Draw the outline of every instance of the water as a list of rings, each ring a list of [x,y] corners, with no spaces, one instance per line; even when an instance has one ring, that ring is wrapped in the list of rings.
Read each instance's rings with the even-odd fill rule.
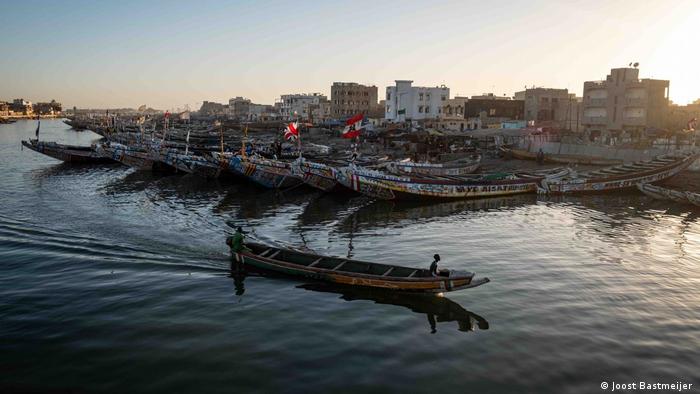
[[[358,392],[504,392],[599,393],[601,382],[688,382],[700,387],[700,211],[684,206],[669,206],[636,194],[544,199],[537,196],[410,205],[318,194],[302,188],[285,193],[263,190],[248,184],[207,181],[190,176],[143,173],[117,165],[69,166],[20,147],[19,141],[33,136],[35,120],[0,127],[0,391],[71,390],[94,392]],[[254,231],[257,235],[309,247],[321,253],[427,267],[434,253],[440,253],[444,267],[470,270],[493,279],[488,285],[439,297],[400,296],[374,292],[341,292],[336,288],[296,279],[255,275],[231,278],[224,235],[238,224]],[[71,131],[59,121],[42,121],[42,139],[88,145],[97,135]]]

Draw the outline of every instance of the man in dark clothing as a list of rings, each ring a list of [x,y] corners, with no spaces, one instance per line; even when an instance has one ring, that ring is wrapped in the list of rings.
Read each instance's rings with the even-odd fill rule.
[[[540,148],[536,156],[536,160],[538,164],[543,164],[544,162],[544,158],[545,156],[543,150]]]
[[[435,254],[434,257],[434,261],[431,263],[430,268],[430,273],[434,276],[438,276],[438,270],[437,265],[440,260],[440,258],[439,254]]]
[[[241,227],[239,226],[233,236],[227,238],[226,242],[230,247],[235,259],[235,263],[242,263],[240,253],[251,250],[245,246],[244,239],[244,233]],[[234,261],[232,261],[232,269],[233,267]]]

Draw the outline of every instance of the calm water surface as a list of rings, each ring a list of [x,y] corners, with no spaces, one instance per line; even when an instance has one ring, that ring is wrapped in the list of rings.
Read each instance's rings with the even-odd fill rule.
[[[82,392],[265,392],[506,392],[599,393],[601,381],[686,381],[700,387],[700,211],[684,206],[668,206],[635,194],[552,199],[529,197],[409,205],[324,195],[301,188],[283,194],[233,182],[206,181],[191,176],[142,173],[119,165],[69,166],[20,147],[20,140],[34,136],[35,120],[0,127],[0,391],[76,390]],[[485,286],[440,297],[405,296],[345,290],[295,279],[255,275],[232,279],[224,236],[237,224],[253,230],[255,235],[311,248],[320,253],[427,266],[435,252],[442,254],[444,267],[472,270],[493,280]],[[69,131],[60,121],[42,121],[42,138],[86,145],[98,138],[94,133]]]

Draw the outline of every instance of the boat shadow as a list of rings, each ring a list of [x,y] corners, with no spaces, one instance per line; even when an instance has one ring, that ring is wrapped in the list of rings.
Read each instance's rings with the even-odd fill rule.
[[[124,167],[117,163],[79,163],[61,162],[54,165],[34,170],[31,172],[33,179],[42,179],[57,176],[70,176],[91,174],[95,173],[95,169],[97,169],[101,172],[120,172]]]
[[[350,302],[355,301],[372,301],[377,304],[403,307],[417,314],[424,314],[431,334],[437,333],[438,324],[456,322],[458,332],[471,332],[487,330],[491,327],[485,318],[464,308],[454,301],[444,296],[431,294],[408,293],[382,289],[375,289],[340,285],[314,281],[300,284],[295,288],[316,292],[338,294],[340,299]],[[286,276],[256,268],[246,267],[245,269],[233,268],[230,274],[234,281],[235,294],[241,297],[245,292],[245,277],[250,276],[255,276],[275,278],[282,280],[291,280]]]

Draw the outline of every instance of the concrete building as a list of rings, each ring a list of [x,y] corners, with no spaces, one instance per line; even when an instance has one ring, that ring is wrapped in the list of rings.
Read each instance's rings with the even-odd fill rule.
[[[442,106],[444,101],[448,100],[450,93],[449,88],[443,85],[438,87],[416,87],[412,86],[413,81],[409,80],[395,80],[396,85],[387,87],[386,90],[386,96],[385,119],[391,122],[398,122],[431,119],[438,119]]]
[[[465,112],[464,116],[467,122],[466,129],[499,128],[503,122],[513,120],[524,120],[524,101],[496,96],[473,96],[465,103]]]
[[[581,118],[579,101],[574,94],[570,94],[567,89],[533,87],[520,92],[515,92],[514,98],[524,100],[524,118],[530,126],[541,127],[549,127],[572,130],[576,131],[578,122]]]
[[[583,117],[582,124],[587,132],[591,133],[614,132],[624,131],[638,133],[648,128],[664,128],[668,111],[669,101],[668,96],[669,80],[639,79],[639,70],[635,68],[618,68],[611,71],[604,81],[588,81],[584,83],[583,106]]]
[[[2,101],[0,101],[0,117],[4,117],[9,116],[10,107],[9,103]]]
[[[228,110],[229,117],[236,119],[248,119],[250,112],[251,100],[240,96],[233,98],[229,99]]]
[[[674,132],[688,129],[688,123],[693,119],[700,120],[700,100],[700,98],[691,104],[682,106],[678,105],[670,105],[664,129]],[[696,130],[700,129],[700,122],[699,120],[695,128]]]
[[[292,94],[281,95],[279,101],[280,115],[285,119],[289,120],[298,118],[307,119],[312,115],[312,110],[322,102],[328,101],[327,96],[323,95],[320,93],[312,93],[310,94],[304,93]]]
[[[46,103],[36,103],[33,108],[34,112],[44,115],[56,115],[61,113],[62,109],[62,105],[54,100],[50,102]]]
[[[444,100],[439,115],[439,129],[454,131],[463,131],[468,128],[465,119],[466,104],[469,99],[466,97],[455,97],[455,98]]]
[[[228,106],[223,104],[214,102],[204,101],[198,112],[202,116],[221,116],[225,115],[228,110]]]
[[[33,106],[31,102],[20,98],[18,99],[14,99],[10,107],[10,111],[12,111],[16,114],[20,115],[31,115],[33,112]]]
[[[330,115],[336,119],[343,119],[360,113],[367,115],[377,106],[378,90],[376,86],[367,86],[352,82],[334,82],[331,87]]]

